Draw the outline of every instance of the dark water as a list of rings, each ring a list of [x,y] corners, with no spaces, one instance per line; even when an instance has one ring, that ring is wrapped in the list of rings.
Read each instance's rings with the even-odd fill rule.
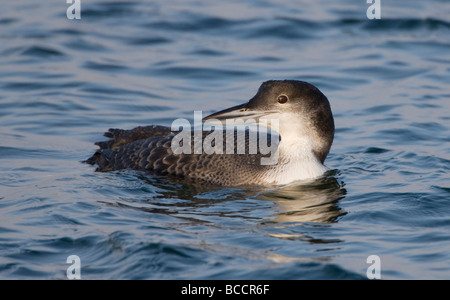
[[[365,279],[368,266],[367,256],[380,256],[382,279],[450,279],[450,5],[448,1],[381,1],[381,20],[367,20],[367,1],[166,1],[82,1],[81,20],[67,20],[65,0],[39,1],[22,0],[1,3],[0,25],[0,279],[65,279],[69,254],[81,257],[81,279]],[[129,171],[97,174],[93,167],[80,163],[95,151],[94,141],[102,140],[102,133],[109,127],[126,128],[154,124],[170,125],[176,117],[192,118],[194,109],[207,113],[247,101],[262,82],[269,79],[296,79],[308,81],[318,86],[330,99],[337,128],[335,141],[326,163],[331,171],[312,184],[297,183],[278,188],[262,187],[226,188],[188,185]]]

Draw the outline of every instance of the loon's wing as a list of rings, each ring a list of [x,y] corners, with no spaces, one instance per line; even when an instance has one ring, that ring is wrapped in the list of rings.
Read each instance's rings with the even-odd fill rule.
[[[174,154],[172,147],[172,141],[176,133],[170,133],[163,136],[164,127],[156,131],[162,135],[153,135],[151,128],[143,131],[152,134],[149,138],[133,140],[134,138],[145,136],[137,133],[142,129],[134,129],[130,131],[109,131],[114,136],[113,141],[110,145],[97,143],[100,147],[94,155],[84,162],[94,165],[98,165],[97,171],[108,171],[126,169],[144,170],[163,175],[170,175],[217,184],[226,185],[244,184],[249,180],[255,181],[255,171],[265,169],[269,166],[261,165],[261,158],[267,156],[262,154],[256,149],[256,153],[249,153],[250,147],[249,135],[244,135],[244,139],[239,139],[237,132],[223,133],[223,154],[208,154],[204,152],[195,155],[195,143],[194,136],[191,136],[191,153]],[[226,153],[226,142],[230,142],[230,136],[234,136],[231,148],[234,148],[234,154]],[[203,143],[211,132],[203,132]],[[244,153],[239,151],[239,144],[243,144]],[[216,141],[207,140],[214,147]],[[130,142],[124,144],[126,140],[125,135]],[[259,138],[255,137],[258,143]]]
[[[134,155],[136,148],[142,147],[141,145],[143,141],[153,137],[163,137],[168,136],[171,132],[170,128],[165,126],[152,125],[150,126],[141,126],[130,130],[116,129],[110,129],[103,135],[109,138],[109,140],[94,143],[101,148],[95,152],[92,156],[83,162],[93,165],[97,164],[98,166],[97,171],[108,171],[134,167],[130,160]],[[120,152],[120,156],[125,161],[118,162],[113,158]]]
[[[97,145],[102,149],[108,149],[117,148],[125,144],[140,140],[146,139],[151,137],[160,136],[165,136],[171,133],[171,128],[164,126],[153,125],[149,126],[140,126],[130,130],[116,129],[110,129],[104,133],[104,136],[110,138],[108,141],[104,141],[95,143]]]

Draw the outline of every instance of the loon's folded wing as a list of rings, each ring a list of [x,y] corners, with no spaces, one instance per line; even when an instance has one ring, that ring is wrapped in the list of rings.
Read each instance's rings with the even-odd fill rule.
[[[190,143],[191,149],[190,153],[184,153],[174,154],[172,142],[176,134],[172,133],[163,136],[164,128],[155,127],[155,132],[161,133],[161,135],[154,135],[151,128],[146,129],[135,129],[126,131],[114,130],[109,131],[114,142],[110,144],[96,144],[101,147],[85,162],[94,165],[98,165],[97,171],[101,172],[125,169],[145,170],[156,174],[169,175],[223,185],[245,184],[248,180],[257,181],[259,176],[263,175],[260,171],[271,166],[261,165],[261,158],[268,156],[260,153],[259,149],[255,147],[255,153],[251,153],[251,143],[248,133],[240,139],[237,132],[223,132],[222,147],[222,154],[214,153],[209,155],[203,151],[197,155],[194,150],[196,144],[192,134]],[[207,141],[214,148],[217,141],[208,139],[209,132],[202,132],[202,143],[204,147]],[[227,145],[231,141],[232,153],[227,153]],[[147,134],[152,135],[145,139],[136,139]],[[259,143],[259,139],[257,135],[254,142]],[[239,151],[242,143],[243,153]]]
[[[149,126],[141,126],[130,130],[116,129],[109,129],[103,136],[110,138],[108,141],[104,141],[95,143],[97,145],[102,149],[108,149],[117,148],[125,144],[140,140],[146,139],[151,137],[160,136],[165,136],[171,133],[171,128],[164,126],[153,125]]]

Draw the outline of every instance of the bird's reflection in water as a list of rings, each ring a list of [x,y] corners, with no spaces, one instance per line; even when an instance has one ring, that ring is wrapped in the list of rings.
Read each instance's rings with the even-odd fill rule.
[[[329,172],[319,179],[309,182],[299,182],[284,186],[266,187],[257,186],[243,187],[225,187],[201,185],[138,173],[120,171],[118,175],[122,176],[120,192],[115,194],[114,200],[104,204],[111,206],[142,211],[150,214],[155,227],[173,231],[195,238],[189,241],[189,247],[195,247],[210,252],[227,255],[231,252],[254,259],[262,258],[273,262],[280,263],[297,261],[318,262],[328,261],[332,258],[326,255],[327,251],[341,247],[342,240],[327,234],[330,223],[338,222],[340,217],[347,213],[339,206],[339,201],[346,196],[346,191],[337,181],[335,172]],[[302,252],[296,249],[291,251],[278,251],[267,244],[280,242],[282,246],[285,240],[304,242],[315,246],[317,253]],[[255,234],[255,243],[248,243],[249,231]],[[265,237],[270,239],[268,243],[260,241]],[[320,227],[326,230],[317,232]],[[311,226],[315,229],[310,231]]]
[[[340,185],[335,177],[336,173],[328,172],[326,175],[316,180],[308,182],[299,182],[265,193],[260,194],[257,198],[271,201],[277,205],[279,212],[272,214],[271,218],[264,223],[270,225],[263,230],[267,236],[284,240],[294,240],[316,245],[319,255],[309,255],[305,256],[297,254],[286,255],[273,252],[268,252],[267,259],[275,262],[310,261],[321,262],[330,261],[332,258],[326,255],[327,251],[339,248],[343,241],[333,236],[314,234],[303,225],[312,226],[317,230],[320,227],[328,227],[330,223],[338,222],[339,218],[347,214],[343,209],[339,207],[339,201],[345,197],[346,191],[343,187],[344,184]]]
[[[164,178],[148,177],[144,174],[134,174],[134,178],[138,177],[145,186],[146,193],[140,195],[146,200],[140,203],[145,205],[141,209],[150,212],[178,215],[189,212],[193,218],[194,214],[206,215],[205,207],[210,214],[219,214],[224,217],[228,215],[235,217],[239,216],[245,219],[249,218],[254,219],[262,216],[253,215],[250,207],[243,205],[234,205],[232,201],[238,201],[242,204],[257,201],[261,204],[254,208],[266,211],[263,218],[262,223],[270,222],[283,223],[302,223],[306,222],[323,223],[333,223],[346,213],[338,204],[339,200],[345,197],[346,191],[338,182],[335,176],[336,172],[330,171],[319,179],[307,182],[299,182],[280,187],[263,187],[257,186],[228,188],[216,186],[200,185],[178,181],[168,180]],[[133,202],[133,207],[136,208],[136,198],[126,202]],[[150,188],[153,195],[148,198]],[[264,205],[265,200],[272,204]],[[136,197],[135,192],[132,197]]]
[[[330,175],[307,183],[297,183],[286,186],[267,193],[260,194],[257,198],[272,201],[278,205],[281,211],[273,216],[272,222],[285,223],[311,222],[320,223],[330,223],[337,222],[340,217],[347,213],[338,205],[339,200],[345,197],[346,191],[338,182],[334,176]]]

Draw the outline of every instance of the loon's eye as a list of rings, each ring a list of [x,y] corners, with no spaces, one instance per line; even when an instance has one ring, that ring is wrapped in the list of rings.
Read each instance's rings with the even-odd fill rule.
[[[283,94],[283,95],[278,96],[278,99],[277,99],[280,104],[283,104],[287,102],[288,101],[288,97],[287,96]]]

